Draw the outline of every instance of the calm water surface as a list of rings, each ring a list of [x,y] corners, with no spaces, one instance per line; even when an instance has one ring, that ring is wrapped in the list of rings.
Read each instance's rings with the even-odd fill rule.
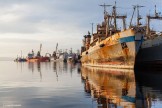
[[[139,71],[125,70],[104,69],[96,68],[88,68],[82,67],[78,64],[68,64],[48,62],[46,63],[18,63],[10,61],[0,61],[0,108],[162,108],[162,71]]]

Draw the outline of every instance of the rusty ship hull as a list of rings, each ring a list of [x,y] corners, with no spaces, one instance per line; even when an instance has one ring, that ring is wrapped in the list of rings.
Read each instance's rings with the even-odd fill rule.
[[[135,30],[133,27],[132,29],[128,29],[118,33],[116,33],[113,35],[108,37],[102,41],[101,41],[95,44],[97,45],[91,46],[90,47],[90,48],[82,53],[82,56],[81,61],[83,66],[103,67],[119,68],[123,68],[127,69],[131,68],[132,69],[134,68],[135,58],[138,52],[142,42],[143,34],[139,32],[138,31],[140,30]]]

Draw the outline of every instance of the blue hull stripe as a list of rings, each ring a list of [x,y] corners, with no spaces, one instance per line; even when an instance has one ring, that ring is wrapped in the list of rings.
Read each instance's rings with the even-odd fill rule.
[[[128,37],[120,38],[119,41],[120,43],[129,42],[135,41],[135,36],[130,36]]]

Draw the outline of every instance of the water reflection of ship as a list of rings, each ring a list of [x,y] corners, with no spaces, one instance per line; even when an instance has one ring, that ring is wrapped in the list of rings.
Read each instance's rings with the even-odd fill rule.
[[[68,63],[64,62],[66,63],[62,62],[53,62],[53,71],[56,72],[56,76],[58,81],[58,77],[59,73],[65,72],[69,72],[67,71],[71,72],[72,75],[73,69],[75,69],[75,65],[72,63]]]
[[[32,71],[33,74],[34,71],[34,62],[28,62],[28,69]]]
[[[28,62],[28,69],[32,71],[33,74],[35,70],[35,68],[37,68],[37,71],[39,72],[40,75],[40,79],[42,79],[41,64],[40,62]],[[36,67],[35,67],[36,66]]]
[[[99,108],[113,108],[118,106],[123,107],[129,107],[134,108],[135,106],[135,80],[133,71],[130,70],[130,72],[126,72],[119,70],[118,71],[112,70],[103,70],[91,68],[87,68],[83,67],[81,69],[82,73],[81,73],[83,81],[84,81],[85,85],[85,92],[90,93],[92,96],[93,99],[94,97],[97,101]]]
[[[57,62],[53,62],[53,71],[56,72],[56,77],[58,82],[58,77],[57,66]]]
[[[42,79],[41,65],[40,62],[37,62],[37,67],[38,71],[40,74],[40,78]]]
[[[154,70],[149,71],[141,70],[135,70],[135,75],[133,71],[127,72],[119,70],[107,70],[92,68],[88,68],[82,67],[81,70],[82,81],[84,82],[85,92],[91,95],[93,99],[98,105],[99,108],[116,108],[120,107],[123,108],[127,107],[132,108],[151,108],[155,103],[155,101],[160,103],[162,100],[162,82],[159,81],[162,79],[162,74],[159,73],[162,71],[156,71],[156,75]]]
[[[143,70],[139,69],[141,70],[137,69],[139,70],[136,69],[135,71],[136,85],[136,91],[138,94],[136,96],[137,99],[139,100],[137,105],[139,106],[136,108],[141,107],[138,105],[142,105],[145,108],[151,108],[155,102],[155,100],[157,104],[158,100],[160,104],[162,101],[162,81],[161,83],[162,76],[161,71],[155,70],[147,70],[141,69]]]
[[[24,62],[17,62],[17,70],[19,67],[19,65],[22,73],[24,66]]]
[[[52,63],[53,65],[53,72],[58,72],[67,71],[68,67],[67,68],[67,63],[61,62],[54,62]]]

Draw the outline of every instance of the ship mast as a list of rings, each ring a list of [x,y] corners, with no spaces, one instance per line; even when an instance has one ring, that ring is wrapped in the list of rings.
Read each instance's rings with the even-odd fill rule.
[[[58,42],[56,45],[56,48],[55,52],[57,53],[58,46]]]
[[[102,5],[98,5],[101,6],[104,8],[104,19],[106,23],[106,37],[108,35],[109,27],[109,14],[106,9],[106,7],[109,7],[113,5],[106,5],[105,3]]]
[[[113,7],[113,12],[114,16],[113,14],[114,18],[114,22],[115,32],[117,30],[116,17],[116,2],[115,0],[115,5]]]
[[[132,27],[132,22],[133,18],[136,8],[136,6],[133,6],[133,12],[130,23],[130,27]]]
[[[113,12],[112,16],[108,16],[114,18],[114,23],[115,33],[117,30],[117,19],[122,19],[123,23],[123,30],[126,30],[126,19],[125,21],[126,15],[117,15],[116,8],[116,3],[115,1],[115,6],[113,6]]]
[[[144,7],[145,6],[136,5],[137,11],[137,26],[138,28],[141,24],[140,21],[142,18],[139,13],[139,8]]]
[[[90,23],[92,27],[92,36],[93,34],[93,27],[94,23]]]
[[[22,49],[21,51],[21,59],[22,57]]]
[[[132,22],[135,11],[137,8],[137,20],[136,18],[137,22],[137,26],[138,28],[141,24],[140,21],[142,18],[140,14],[139,13],[139,8],[144,7],[146,6],[134,5],[133,6],[133,12],[130,23],[130,27],[132,27]]]
[[[105,3],[102,5],[98,5],[104,8],[104,15],[108,14],[106,10],[106,7],[109,7],[113,5],[106,5]]]
[[[160,17],[156,10],[156,4],[155,7],[155,13],[154,14],[156,15],[152,16],[148,15],[147,18],[147,23],[146,34],[149,35],[150,33],[150,21],[151,19],[155,19],[162,20],[162,17]]]
[[[40,53],[41,55],[42,45],[43,44],[40,44],[40,51],[39,49]]]

